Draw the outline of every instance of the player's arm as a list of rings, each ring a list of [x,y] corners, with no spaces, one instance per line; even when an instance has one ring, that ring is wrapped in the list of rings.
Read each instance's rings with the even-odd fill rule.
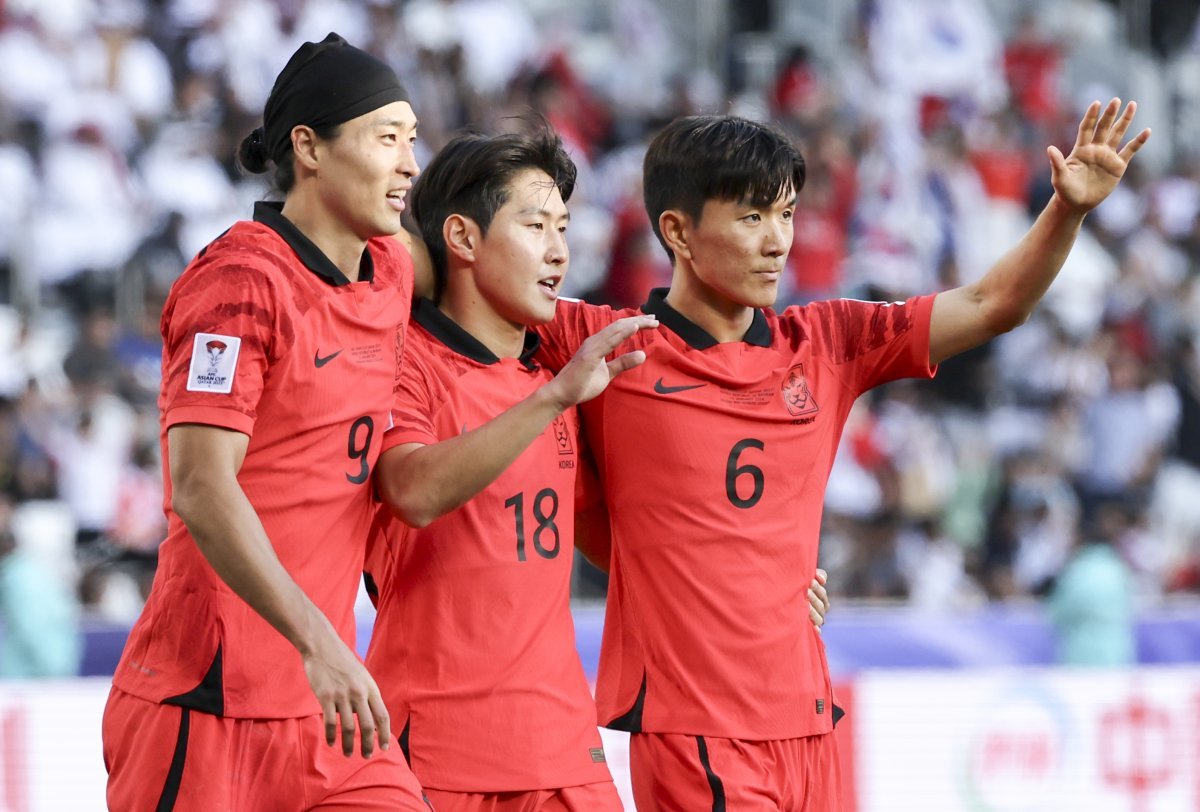
[[[592,565],[605,573],[609,573],[612,548],[610,519],[606,503],[602,498],[583,508],[577,508],[575,516],[575,547]]]
[[[355,716],[361,729],[361,751],[366,758],[374,751],[376,734],[380,747],[387,750],[390,737],[390,721],[377,686],[355,654],[342,641],[330,622],[294,581],[281,564],[254,509],[236,479],[246,454],[249,437],[239,432],[207,425],[181,424],[167,430],[173,510],[183,520],[201,552],[220,578],[299,650],[310,683],[323,709],[327,742],[334,745],[340,721],[343,751],[348,757],[354,750]]]
[[[406,229],[402,229],[392,236],[403,245],[411,256],[414,268],[414,299],[425,298],[433,298],[435,289],[435,281],[432,260],[427,247],[421,237]]]
[[[977,282],[942,293],[934,299],[930,332],[930,361],[933,365],[1021,325],[1026,321],[1059,272],[1077,236],[1085,214],[1106,198],[1120,181],[1132,157],[1148,139],[1150,131],[1145,129],[1120,149],[1121,142],[1133,120],[1137,104],[1131,101],[1120,116],[1120,100],[1114,99],[1102,110],[1099,102],[1092,102],[1080,124],[1076,141],[1070,155],[1064,157],[1055,145],[1048,148],[1054,194],[1028,233]]]
[[[407,443],[390,448],[382,454],[376,470],[379,493],[395,514],[412,527],[423,527],[442,515],[461,506],[494,481],[564,410],[597,396],[615,376],[642,363],[646,355],[641,351],[628,352],[608,362],[605,358],[640,329],[658,326],[653,316],[637,316],[619,320],[589,338],[559,374],[533,394],[479,428],[434,444]]]

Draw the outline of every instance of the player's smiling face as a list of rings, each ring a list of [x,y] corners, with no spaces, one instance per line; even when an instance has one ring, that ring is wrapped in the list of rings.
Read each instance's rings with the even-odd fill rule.
[[[324,206],[341,222],[345,224],[361,239],[393,234],[400,230],[406,197],[419,170],[414,151],[417,127],[417,120],[408,102],[394,102],[342,124],[338,137],[320,142],[320,192]]]
[[[736,306],[751,307],[767,307],[773,305],[777,297],[779,282],[794,238],[793,223],[796,195],[790,188],[770,206],[757,206],[747,201],[707,200],[698,223],[688,218],[688,263],[695,277],[714,299]]]
[[[474,270],[475,286],[496,313],[511,324],[528,326],[548,322],[554,317],[557,299],[569,262],[566,232],[570,215],[558,189],[548,174],[538,169],[527,169],[516,175],[508,186],[508,198],[496,214],[481,241]]]

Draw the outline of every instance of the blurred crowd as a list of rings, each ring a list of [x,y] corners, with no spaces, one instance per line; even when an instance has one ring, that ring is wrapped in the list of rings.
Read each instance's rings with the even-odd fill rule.
[[[241,175],[233,161],[236,143],[258,123],[270,82],[295,47],[333,30],[391,62],[406,82],[419,118],[422,159],[463,128],[504,129],[533,109],[549,118],[581,167],[572,208],[570,293],[601,304],[638,305],[671,271],[646,222],[640,187],[641,153],[656,128],[681,113],[728,112],[775,121],[795,135],[808,162],[783,305],[832,296],[893,300],[974,281],[1019,238],[1051,195],[1046,144],[1069,148],[1086,101],[1133,92],[1090,66],[1129,51],[1116,6],[1096,0],[1017,4],[1002,16],[985,0],[862,0],[853,4],[806,2],[837,34],[831,42],[776,32],[730,37],[712,60],[699,60],[670,0],[144,0],[3,0],[0,14],[0,458],[0,622],[12,625],[12,598],[41,566],[52,587],[38,587],[46,618],[62,616],[55,600],[115,619],[130,619],[140,608],[164,530],[156,406],[159,366],[158,314],[170,285],[192,255],[269,192],[261,178]],[[1090,217],[1064,272],[1033,319],[1018,331],[943,365],[934,383],[898,382],[861,398],[847,426],[829,487],[821,554],[836,600],[893,600],[946,611],[997,600],[1046,597],[1081,543],[1103,543],[1116,552],[1142,602],[1200,590],[1200,151],[1172,148],[1172,133],[1158,131],[1150,143],[1170,159],[1137,161],[1119,190]],[[1173,48],[1200,52],[1193,14],[1176,24]],[[579,594],[594,594],[595,578],[580,577]]]

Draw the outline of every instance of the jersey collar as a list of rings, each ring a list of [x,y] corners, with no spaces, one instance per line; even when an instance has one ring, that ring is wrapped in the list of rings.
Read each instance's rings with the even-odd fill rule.
[[[253,220],[272,229],[293,249],[303,264],[311,271],[331,286],[344,286],[352,283],[319,248],[282,214],[283,203],[267,201],[259,201],[254,204]],[[359,281],[372,282],[374,277],[373,259],[370,251],[364,249],[360,263]]]
[[[419,298],[413,307],[412,318],[432,335],[436,339],[455,352],[481,364],[488,365],[499,363],[500,359],[482,343],[441,311],[428,298]],[[518,360],[526,369],[533,370],[539,368],[533,358],[540,346],[540,337],[535,331],[526,329],[523,350]]]
[[[655,288],[651,292],[647,301],[641,308],[644,313],[656,316],[660,322],[678,335],[693,349],[704,350],[720,344],[712,335],[680,313],[667,303],[668,288]],[[772,338],[770,328],[761,309],[756,308],[753,312],[752,322],[742,339],[744,343],[761,347],[770,347]]]

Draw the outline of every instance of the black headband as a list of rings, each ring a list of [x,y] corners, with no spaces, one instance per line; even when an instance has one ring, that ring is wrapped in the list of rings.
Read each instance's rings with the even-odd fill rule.
[[[315,129],[340,124],[394,102],[410,100],[393,69],[379,59],[349,44],[337,33],[331,33],[320,43],[305,42],[293,55],[277,78],[264,109],[262,138],[267,154],[276,164],[280,164],[291,148],[291,131],[297,125],[307,125]]]

